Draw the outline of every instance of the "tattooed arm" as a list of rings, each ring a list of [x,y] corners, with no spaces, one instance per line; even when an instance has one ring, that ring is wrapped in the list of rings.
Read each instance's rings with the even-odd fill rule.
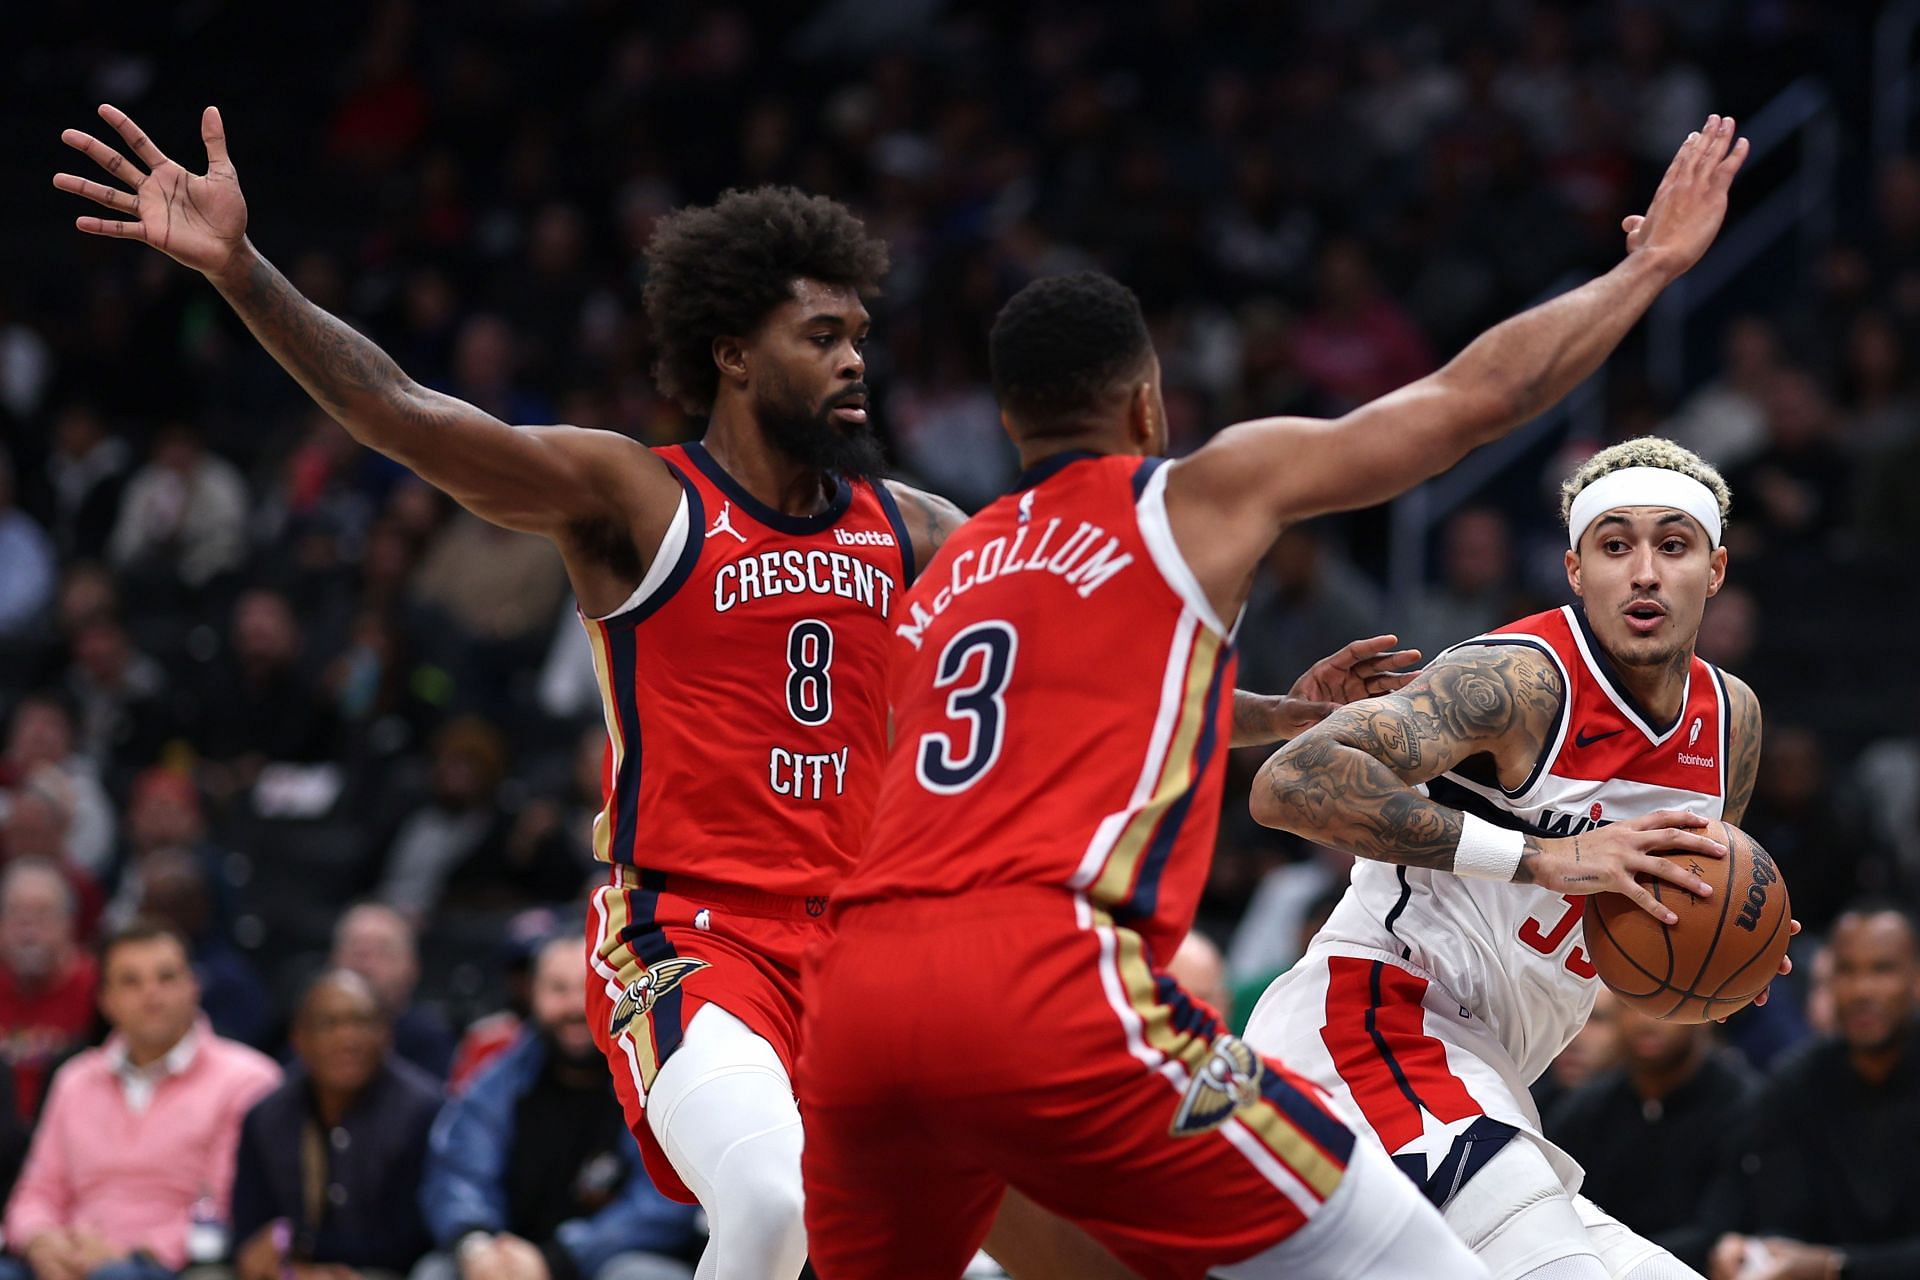
[[[1462,813],[1424,798],[1415,788],[1474,755],[1491,754],[1504,776],[1523,776],[1553,729],[1565,691],[1558,669],[1535,650],[1519,645],[1471,646],[1445,654],[1400,692],[1346,706],[1268,759],[1253,787],[1252,812],[1259,821],[1365,857],[1450,871],[1461,830]]]
[[[969,519],[967,514],[951,501],[899,481],[887,480],[886,486],[896,500],[912,546],[915,575],[922,574],[950,535]]]
[[[1375,861],[1452,872],[1465,815],[1425,797],[1414,788],[1476,755],[1488,754],[1505,782],[1524,778],[1553,732],[1566,691],[1557,667],[1537,651],[1517,644],[1459,648],[1441,657],[1401,692],[1344,707],[1269,759],[1255,782],[1250,804],[1256,820]],[[1567,893],[1622,892],[1669,924],[1676,917],[1633,878],[1650,873],[1696,893],[1706,889],[1703,880],[1650,851],[1681,849],[1723,857],[1723,848],[1680,828],[1704,825],[1693,815],[1662,813],[1567,838],[1549,839],[1527,834],[1512,880]]]
[[[1745,682],[1729,674],[1723,673],[1729,701],[1729,748],[1731,759],[1727,770],[1728,796],[1724,811],[1726,820],[1737,825],[1743,820],[1755,789],[1762,744],[1762,716],[1757,697]]]
[[[110,186],[68,174],[57,174],[54,185],[127,217],[80,217],[75,224],[82,232],[146,243],[207,277],[276,360],[358,441],[392,457],[484,519],[506,527],[551,536],[560,544],[583,607],[591,614],[618,606],[641,576],[641,546],[650,550],[664,534],[678,506],[680,488],[665,465],[640,444],[616,434],[570,427],[513,427],[474,406],[423,387],[405,374],[378,346],[304,297],[257,251],[247,237],[247,213],[218,111],[207,107],[201,125],[210,165],[198,176],[168,158],[125,113],[104,104],[98,114],[116,130],[146,171],[86,132],[67,130],[62,139],[124,185]]]

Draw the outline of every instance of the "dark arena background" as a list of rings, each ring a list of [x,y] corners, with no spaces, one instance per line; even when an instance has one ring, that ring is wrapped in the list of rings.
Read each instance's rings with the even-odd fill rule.
[[[1920,522],[1920,2],[1271,3],[969,4],[922,0],[767,5],[589,0],[280,4],[9,5],[0,258],[0,1008],[0,1186],[14,1186],[62,1063],[108,1034],[94,997],[96,942],[137,918],[158,917],[187,935],[210,1029],[287,1067],[360,1014],[298,1014],[313,976],[333,962],[364,975],[399,1054],[457,1100],[535,1035],[530,979],[541,940],[580,929],[605,735],[591,657],[555,550],[484,524],[345,434],[283,373],[203,279],[148,249],[76,232],[87,206],[48,182],[87,163],[59,143],[63,127],[115,140],[94,109],[114,102],[189,170],[204,170],[199,111],[220,106],[256,244],[308,297],[377,340],[412,377],[516,423],[576,423],[668,445],[703,429],[653,387],[642,250],[661,215],[732,188],[785,183],[845,201],[891,248],[867,356],[873,415],[896,474],[974,509],[1004,491],[1018,469],[988,383],[986,334],[1000,304],[1038,276],[1099,267],[1137,291],[1161,357],[1174,453],[1247,416],[1333,416],[1432,370],[1489,324],[1610,268],[1678,142],[1711,112],[1731,113],[1753,145],[1720,240],[1593,378],[1553,411],[1389,506],[1290,529],[1263,564],[1240,633],[1241,687],[1271,692],[1348,639],[1390,631],[1427,653],[1566,598],[1557,485],[1584,456],[1637,434],[1669,435],[1719,467],[1733,487],[1729,585],[1708,607],[1699,653],[1750,682],[1766,707],[1765,759],[1744,828],[1776,857],[1805,930],[1768,1006],[1702,1029],[1597,1017],[1535,1089],[1549,1133],[1587,1167],[1590,1195],[1704,1274],[1824,1277],[1791,1243],[1847,1248],[1846,1276],[1919,1276],[1920,964],[1909,933],[1871,973],[1840,967],[1822,947],[1859,904],[1910,912],[1920,880],[1920,674],[1911,626]],[[267,1254],[258,1189],[298,1177],[301,1125],[250,1153],[236,1111],[196,1186],[127,1211],[186,1241],[188,1261],[301,1280],[454,1275],[459,1228],[435,1164],[501,1155],[446,1116],[428,1151],[436,1099],[382,1128],[381,1184],[308,1188],[335,1205],[419,1198],[425,1216],[372,1252],[328,1254],[352,1226]],[[1244,802],[1259,750],[1237,752],[1198,932],[1218,948],[1188,979],[1242,1023],[1264,984],[1293,963],[1344,882],[1348,858],[1253,824]],[[627,1280],[693,1274],[704,1222],[652,1195],[632,1154],[611,1141],[575,1205],[543,1204],[526,1236],[616,1210]],[[1833,1039],[1894,1066],[1800,1101],[1809,1148],[1760,1161],[1750,1146],[1787,1125],[1767,1082]],[[1833,1219],[1778,1207],[1848,1166],[1884,1197]],[[521,1178],[574,1186],[579,1142],[514,1147]],[[22,1181],[5,1219],[12,1265],[45,1280],[81,1279],[26,1251]],[[1709,1258],[1727,1232],[1786,1241],[1738,1272]],[[615,1277],[599,1253],[511,1280]],[[124,1137],[101,1126],[58,1138],[82,1164]]]

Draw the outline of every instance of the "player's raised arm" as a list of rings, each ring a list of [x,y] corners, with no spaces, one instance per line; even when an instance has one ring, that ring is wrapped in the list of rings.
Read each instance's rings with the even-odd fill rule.
[[[1749,149],[1729,118],[1713,116],[1681,146],[1645,214],[1625,219],[1627,256],[1613,271],[1488,330],[1438,371],[1334,420],[1274,418],[1233,425],[1176,467],[1168,482],[1168,508],[1176,536],[1203,583],[1234,579],[1237,567],[1253,563],[1285,525],[1314,515],[1375,505],[1448,468],[1475,447],[1494,440],[1544,411],[1595,371],[1664,289],[1703,256],[1724,221],[1728,189]]]
[[[563,427],[526,428],[507,425],[474,406],[419,385],[375,344],[301,295],[247,239],[247,211],[217,108],[207,107],[201,121],[209,168],[198,176],[167,157],[136,123],[115,107],[102,104],[98,114],[121,135],[139,165],[90,134],[67,129],[61,140],[99,164],[118,186],[58,173],[53,184],[124,217],[80,216],[75,225],[85,233],[144,242],[207,277],[276,360],[357,440],[400,462],[486,520],[511,528],[548,535],[618,517],[625,534],[637,512],[657,509],[661,533],[672,515],[679,488],[664,466],[639,444],[616,434]]]
[[[1488,756],[1503,778],[1525,775],[1552,734],[1566,690],[1554,663],[1524,645],[1463,646],[1440,657],[1403,691],[1346,706],[1269,758],[1253,785],[1249,807],[1257,821],[1372,860],[1545,887],[1566,894],[1622,892],[1667,924],[1678,918],[1633,878],[1645,872],[1704,897],[1709,886],[1656,850],[1686,850],[1708,856],[1725,856],[1724,848],[1696,833],[1705,818],[1669,811],[1555,840],[1507,830],[1428,799],[1415,788],[1475,756]]]

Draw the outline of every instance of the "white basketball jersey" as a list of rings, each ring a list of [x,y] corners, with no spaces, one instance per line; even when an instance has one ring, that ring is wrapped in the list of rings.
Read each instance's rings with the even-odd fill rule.
[[[1555,838],[1667,808],[1722,817],[1728,725],[1726,694],[1720,672],[1695,656],[1680,714],[1671,724],[1654,725],[1609,666],[1582,612],[1567,607],[1533,616],[1456,646],[1523,644],[1547,654],[1560,669],[1567,691],[1557,723],[1532,774],[1515,790],[1501,787],[1488,757],[1476,757],[1427,785],[1430,798],[1506,827]],[[1506,884],[1360,859],[1353,869],[1351,886],[1314,943],[1315,950],[1378,957],[1386,953],[1431,976],[1499,1038],[1525,1082],[1534,1081],[1580,1029],[1591,1010],[1597,976],[1584,950],[1582,899],[1531,886]]]

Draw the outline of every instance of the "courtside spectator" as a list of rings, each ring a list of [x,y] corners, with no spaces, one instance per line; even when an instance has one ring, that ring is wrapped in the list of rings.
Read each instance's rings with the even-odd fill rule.
[[[55,1074],[22,1175],[5,1212],[5,1240],[15,1256],[0,1274],[30,1272],[38,1280],[159,1280],[177,1272],[190,1260],[189,1237],[196,1218],[225,1222],[228,1214],[238,1134],[244,1113],[280,1081],[280,1069],[259,1052],[216,1036],[202,1015],[185,942],[168,928],[140,923],[112,935],[101,949],[101,1009],[114,1032],[104,1046],[80,1053]]]
[[[76,943],[76,902],[70,884],[56,865],[41,859],[23,859],[9,865],[0,880],[0,1037],[16,1089],[14,1108],[19,1116],[31,1119],[38,1109],[49,1071],[87,1040],[95,1022],[95,960]]]

